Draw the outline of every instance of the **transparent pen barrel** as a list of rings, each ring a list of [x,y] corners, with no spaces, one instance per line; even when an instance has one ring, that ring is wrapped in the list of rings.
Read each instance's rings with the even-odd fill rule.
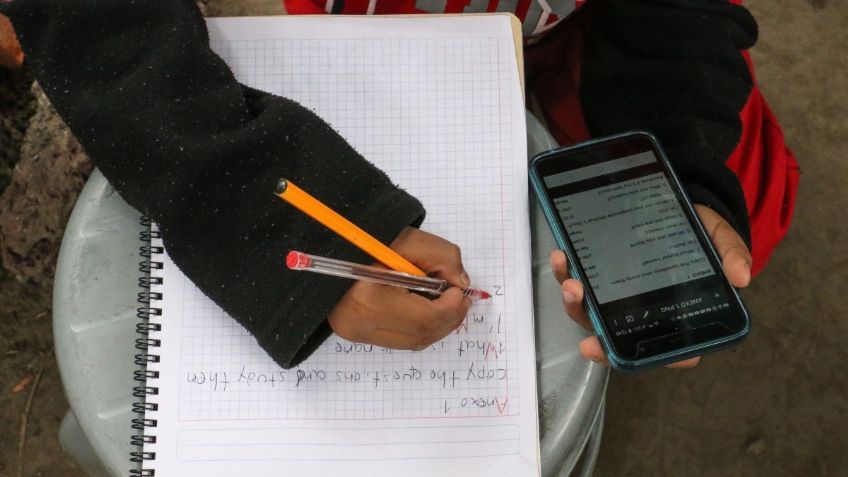
[[[357,279],[387,285],[402,286],[411,290],[438,295],[449,287],[445,280],[408,274],[370,266],[354,264],[317,256],[309,255],[310,263],[305,269],[341,277]]]

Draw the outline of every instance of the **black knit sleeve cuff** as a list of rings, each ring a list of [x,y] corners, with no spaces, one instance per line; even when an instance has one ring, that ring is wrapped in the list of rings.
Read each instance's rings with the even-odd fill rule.
[[[685,188],[689,197],[693,204],[699,204],[704,205],[715,211],[731,225],[744,240],[750,250],[751,244],[750,232],[747,228],[740,225],[724,202],[720,199],[718,195],[706,188],[697,184],[685,184]]]

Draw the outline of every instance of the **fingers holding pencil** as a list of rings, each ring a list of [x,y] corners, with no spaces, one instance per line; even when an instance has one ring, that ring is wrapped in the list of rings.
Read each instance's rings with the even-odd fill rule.
[[[348,340],[399,349],[421,350],[451,333],[462,323],[473,301],[464,295],[459,287],[468,284],[469,280],[462,264],[458,248],[450,242],[417,229],[407,228],[391,243],[391,248],[427,272],[436,274],[453,285],[436,299],[429,299],[402,288],[359,281],[354,284],[330,314],[329,322],[336,334]]]
[[[470,286],[470,279],[462,264],[460,248],[451,242],[432,234],[410,227],[406,227],[391,244],[391,248],[431,275],[435,275],[445,280],[451,285],[456,287],[465,288]]]
[[[445,337],[457,328],[463,321],[470,305],[470,299],[464,297],[458,288],[451,288],[434,301],[401,288],[359,281],[355,283],[333,310],[328,318],[331,328],[341,337],[351,341],[378,345],[396,349],[420,350]]]

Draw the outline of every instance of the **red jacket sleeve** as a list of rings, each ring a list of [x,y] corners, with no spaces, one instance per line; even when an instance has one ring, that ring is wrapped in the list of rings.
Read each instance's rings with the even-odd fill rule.
[[[726,163],[739,179],[743,190],[750,222],[753,263],[752,273],[757,274],[763,269],[772,253],[789,229],[795,205],[800,171],[795,155],[788,147],[777,120],[754,80],[754,85],[746,103],[740,113],[742,128],[740,140]],[[754,77],[754,67],[747,51],[742,53]]]

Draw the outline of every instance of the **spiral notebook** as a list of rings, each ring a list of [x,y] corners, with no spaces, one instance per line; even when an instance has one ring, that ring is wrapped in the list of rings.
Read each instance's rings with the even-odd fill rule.
[[[138,361],[137,413],[133,475],[161,476],[460,475],[514,476],[539,475],[538,421],[530,264],[525,122],[513,17],[507,15],[463,16],[441,17],[270,17],[209,20],[211,43],[243,83],[300,101],[329,122],[361,153],[426,205],[428,217],[422,228],[459,244],[475,285],[495,294],[492,300],[476,303],[456,332],[422,352],[407,352],[349,342],[333,335],[299,367],[287,371],[277,366],[245,330],[199,291],[170,260],[153,223],[142,248],[150,275],[142,278],[142,302]]]

